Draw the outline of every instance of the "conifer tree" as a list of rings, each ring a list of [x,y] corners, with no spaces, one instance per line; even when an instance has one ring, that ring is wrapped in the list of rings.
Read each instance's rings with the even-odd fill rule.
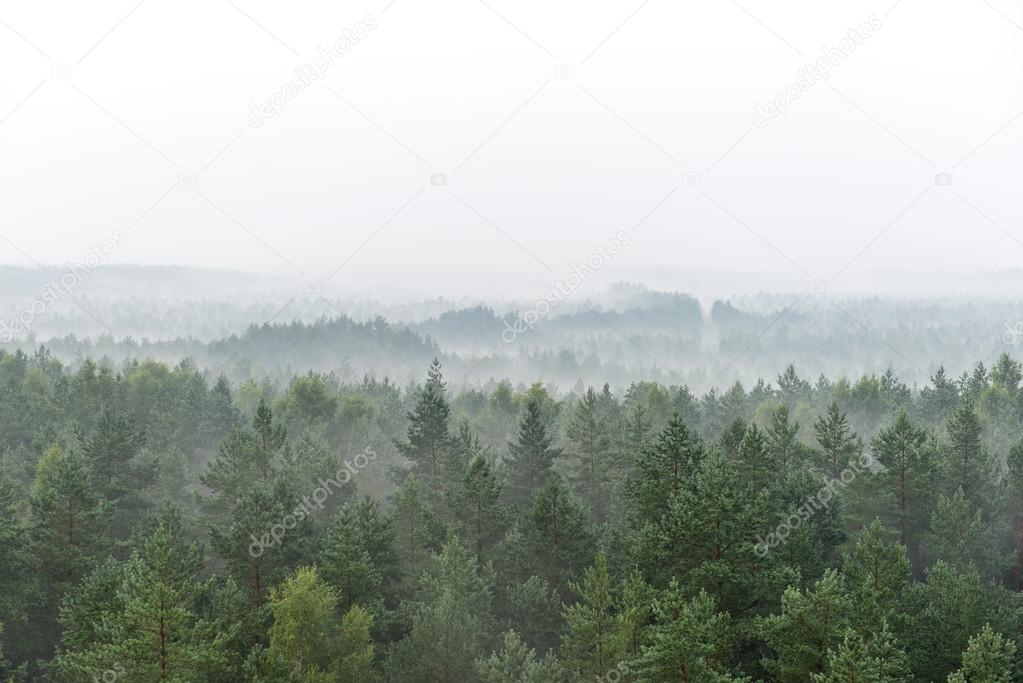
[[[679,494],[688,483],[704,457],[704,448],[700,438],[692,434],[676,411],[664,429],[658,434],[654,443],[638,452],[633,476],[628,483],[627,489],[631,500],[634,521],[639,525],[656,522],[663,514],[667,501],[674,495]]]
[[[1023,438],[1011,448],[1007,458],[1007,472],[1004,485],[1005,494],[1005,522],[1008,526],[1008,532],[1012,558],[1012,575],[1013,589],[1018,592],[1023,589]]]
[[[428,503],[428,491],[415,474],[410,474],[395,494],[393,514],[397,550],[400,564],[406,577],[413,580],[418,578],[428,557],[428,550],[436,547],[442,532]]]
[[[412,606],[413,614],[411,631],[397,647],[390,661],[389,679],[402,682],[457,683],[473,679],[476,661],[483,655],[488,630],[493,627],[491,578],[488,573],[478,573],[475,557],[455,539],[446,544],[428,573],[424,575],[422,599]]]
[[[607,424],[600,414],[597,395],[590,387],[576,405],[566,433],[573,443],[569,461],[570,480],[577,495],[590,509],[593,519],[599,523],[606,520],[614,476],[616,471]]]
[[[553,437],[549,434],[543,410],[543,399],[535,393],[529,395],[524,406],[524,412],[519,424],[516,442],[509,443],[509,457],[504,462],[507,498],[522,509],[528,508],[534,494],[547,479],[551,472],[555,461],[561,457],[562,450],[553,446]]]
[[[822,451],[820,455],[821,470],[833,479],[839,479],[843,470],[848,466],[852,458],[856,456],[860,447],[859,440],[849,427],[845,414],[839,411],[837,403],[833,401],[829,405],[825,414],[819,418],[815,424],[815,434]]]
[[[640,680],[661,683],[685,682],[738,683],[747,680],[733,675],[729,662],[735,643],[735,637],[728,615],[717,611],[714,599],[703,590],[690,600],[677,581],[673,580],[653,603],[654,623],[650,628],[650,645],[643,647],[641,656],[630,665],[640,676]]]
[[[986,624],[977,635],[970,638],[968,646],[962,657],[962,667],[948,678],[949,683],[1010,683],[1014,678],[1017,666],[1016,645],[1011,639],[1007,639],[1000,633],[995,632]]]
[[[852,622],[861,633],[878,633],[882,624],[895,624],[903,634],[906,626],[904,612],[906,594],[910,587],[911,575],[910,565],[905,546],[886,541],[887,531],[877,519],[860,532],[851,550],[843,556],[842,573],[851,602]]]
[[[382,577],[367,549],[363,533],[355,512],[345,505],[338,513],[322,544],[320,572],[324,581],[336,590],[339,604],[343,610],[347,611],[357,604],[372,610],[381,598]]]
[[[888,519],[894,519],[900,534],[900,543],[908,546],[910,542],[910,533],[919,531],[923,523],[922,518],[929,487],[933,480],[933,465],[924,446],[926,435],[924,431],[913,426],[905,411],[901,411],[891,425],[879,431],[872,441],[872,447],[876,458],[885,469],[879,472],[879,487],[884,490],[887,500],[886,508],[894,511],[894,516],[889,512]]]
[[[950,443],[945,454],[945,470],[950,492],[954,492],[957,488],[961,488],[969,502],[982,510],[987,510],[992,501],[998,475],[997,469],[992,457],[981,441],[981,427],[976,413],[972,407],[967,405],[954,410],[948,419],[947,432]]]
[[[514,630],[504,633],[501,648],[484,659],[478,659],[475,664],[481,683],[566,683],[567,679],[556,659],[549,652],[544,658],[538,658],[536,651],[526,645]]]
[[[789,420],[789,409],[785,406],[779,406],[772,414],[766,437],[770,449],[775,460],[783,470],[790,466],[804,461],[805,447],[798,441],[799,423]]]
[[[606,554],[602,551],[597,554],[595,565],[587,569],[579,583],[570,582],[569,586],[577,601],[565,607],[564,616],[568,629],[563,638],[561,650],[563,664],[577,675],[587,679],[604,675],[618,664],[624,651],[617,613],[617,599],[613,592],[611,578],[608,573]]]
[[[449,421],[450,411],[439,361],[435,358],[428,370],[427,380],[413,410],[406,415],[409,422],[406,442],[395,442],[399,452],[411,461],[412,467],[410,473],[416,475],[435,496],[441,491],[444,461],[452,444]]]
[[[521,523],[525,557],[533,573],[543,578],[563,596],[568,596],[568,581],[576,576],[592,559],[593,540],[587,526],[585,513],[579,503],[565,487],[557,474],[552,474],[548,480],[534,496],[532,507]]]
[[[94,490],[111,503],[112,512],[116,514],[112,524],[115,536],[126,537],[134,521],[147,507],[145,488],[155,481],[156,470],[152,463],[140,463],[137,458],[140,450],[145,443],[145,433],[134,426],[128,418],[108,407],[103,407],[94,433],[86,440],[83,449],[83,459],[88,465]]]
[[[91,487],[88,467],[75,452],[52,447],[44,453],[37,466],[35,479],[32,484],[29,497],[30,508],[29,535],[44,587],[51,599],[55,599],[87,573],[104,543],[108,517],[106,508]]]
[[[930,562],[941,560],[959,570],[964,570],[973,563],[989,569],[991,559],[987,551],[986,533],[981,517],[981,512],[972,507],[961,486],[951,497],[939,495],[936,509],[932,515],[930,527],[924,539],[924,550]]]
[[[774,654],[763,661],[765,669],[778,681],[785,683],[797,683],[810,680],[814,674],[823,675],[828,671],[828,651],[842,643],[848,623],[850,605],[839,574],[829,570],[813,587],[805,592],[793,587],[786,589],[782,597],[781,612],[762,619],[760,623],[760,633]]]
[[[71,623],[80,623],[86,609],[100,609],[101,626],[92,625],[91,633],[78,630],[72,640],[79,647],[58,659],[57,668],[68,681],[87,681],[116,664],[123,672],[117,679],[135,683],[154,681],[180,681],[184,683],[230,679],[231,669],[226,644],[231,632],[208,634],[196,612],[206,590],[197,577],[203,561],[196,544],[185,545],[178,538],[180,530],[174,523],[160,522],[120,571],[120,583],[111,601],[90,605],[77,602]],[[105,568],[91,588],[93,598],[106,594],[104,587],[116,574]]]
[[[491,549],[500,539],[508,523],[508,515],[499,502],[500,496],[500,487],[489,460],[485,455],[477,454],[469,464],[460,480],[449,493],[449,500],[455,531],[476,556],[478,565],[482,568]]]

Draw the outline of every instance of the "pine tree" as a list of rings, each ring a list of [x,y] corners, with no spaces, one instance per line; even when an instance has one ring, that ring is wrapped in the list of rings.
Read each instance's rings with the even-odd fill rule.
[[[570,481],[577,495],[590,509],[593,519],[598,523],[607,519],[608,509],[613,480],[616,470],[607,425],[599,413],[597,394],[590,387],[576,405],[566,433],[574,445],[569,458]]]
[[[557,474],[553,474],[534,496],[532,507],[522,520],[522,532],[525,556],[532,573],[543,578],[564,597],[568,595],[568,580],[573,579],[592,558],[593,541],[587,526],[585,513],[579,503],[564,486]]]
[[[1004,484],[1005,494],[1005,513],[1004,518],[1008,526],[1008,530],[1013,559],[1013,589],[1018,592],[1023,590],[1023,438],[1011,448],[1007,460],[1007,473]]]
[[[499,502],[500,496],[500,488],[488,458],[483,455],[476,455],[466,469],[462,478],[449,493],[448,498],[456,533],[475,554],[480,568],[485,564],[486,556],[501,537],[508,524],[508,515]]]
[[[745,420],[740,417],[736,417],[728,425],[721,435],[718,444],[722,452],[730,459],[734,461],[738,458],[739,449],[746,432],[748,426]]]
[[[843,470],[849,465],[850,461],[857,453],[860,447],[859,440],[849,427],[844,413],[840,413],[837,403],[833,401],[829,404],[826,414],[818,419],[815,425],[815,435],[822,450],[821,457],[821,469],[833,479],[839,479]]]
[[[179,539],[180,527],[161,522],[120,570],[120,584],[110,602],[88,605],[76,602],[74,623],[80,623],[86,606],[102,615],[101,627],[94,625],[91,633],[76,633],[78,648],[60,657],[55,664],[66,681],[86,681],[116,664],[124,670],[118,679],[133,683],[153,681],[179,681],[187,683],[230,679],[231,674],[226,645],[230,632],[208,634],[196,612],[204,594],[204,586],[197,579],[203,561],[196,545],[185,545]],[[106,568],[89,588],[95,598],[106,594],[104,586],[117,575]]]
[[[992,368],[990,375],[991,381],[994,385],[1003,389],[1012,396],[1017,392],[1021,380],[1023,380],[1023,369],[1018,361],[1011,358],[1007,353],[1002,353]]]
[[[324,581],[336,590],[339,604],[347,611],[357,604],[367,608],[375,606],[381,598],[382,577],[367,549],[363,533],[355,512],[345,505],[338,513],[322,544],[320,572]]]
[[[924,549],[929,561],[942,560],[956,569],[964,570],[972,564],[990,567],[986,535],[980,510],[973,509],[960,486],[951,497],[940,495],[932,517],[930,527],[924,541]]]
[[[692,434],[676,411],[664,429],[657,435],[655,443],[639,451],[636,459],[633,476],[628,483],[627,490],[630,497],[635,525],[657,522],[663,514],[666,503],[672,495],[677,495],[688,484],[696,469],[705,457],[703,444],[699,438]]]
[[[851,551],[845,554],[843,559],[842,572],[851,601],[851,609],[854,623],[861,633],[877,633],[883,623],[896,624],[901,630],[905,627],[903,610],[905,598],[910,585],[911,575],[910,564],[905,546],[886,541],[887,531],[879,520],[875,520],[860,532]]]
[[[668,576],[684,577],[693,591],[703,588],[714,595],[720,607],[735,616],[744,616],[754,609],[765,609],[778,598],[781,590],[792,577],[770,557],[765,561],[754,552],[757,535],[762,532],[763,522],[772,518],[762,496],[752,497],[746,486],[736,477],[732,466],[721,453],[713,452],[700,465],[689,488],[668,499],[664,518],[657,526],[656,541],[660,552],[653,557],[653,585],[664,585]]]
[[[428,557],[428,550],[436,547],[441,534],[438,524],[428,504],[428,491],[415,474],[410,474],[395,494],[394,499],[393,519],[396,536],[396,548],[404,575],[414,581],[418,578]]]
[[[754,424],[750,424],[745,433],[739,445],[737,455],[737,466],[739,475],[754,496],[758,495],[766,488],[777,473],[778,464],[774,457],[763,432]]]
[[[587,569],[580,583],[570,582],[569,586],[577,601],[564,609],[564,616],[568,629],[562,640],[561,657],[564,665],[585,678],[601,677],[617,665],[624,651],[617,615],[617,599],[612,590],[611,578],[608,573],[606,555],[602,550],[597,556],[595,565]]]
[[[494,652],[487,659],[478,659],[475,664],[481,683],[566,683],[567,679],[556,659],[550,653],[542,659],[537,658],[535,650],[528,647],[514,630],[504,633],[501,649]]]
[[[789,420],[789,409],[784,406],[779,406],[772,414],[766,437],[768,444],[773,456],[780,468],[784,470],[793,465],[802,463],[804,459],[805,447],[798,441],[799,423]]]
[[[629,666],[641,676],[639,680],[662,683],[687,682],[738,683],[745,679],[732,675],[729,662],[735,643],[735,637],[728,614],[717,612],[714,599],[703,590],[689,600],[677,581],[673,579],[669,585],[655,600],[653,605],[654,623],[650,628],[650,644],[642,648],[642,655]]]
[[[960,573],[940,560],[927,571],[925,582],[914,583],[910,590],[905,611],[912,619],[912,627],[908,630],[906,651],[910,658],[912,671],[918,680],[935,681],[943,680],[961,664],[960,654],[967,649],[970,637],[976,634],[988,623],[995,632],[1018,633],[1021,624],[1013,593],[983,580],[974,567]]]
[[[211,496],[200,499],[207,510],[215,515],[218,520],[223,520],[230,513],[232,506],[253,483],[270,484],[275,473],[274,461],[286,447],[286,431],[282,425],[274,423],[272,410],[262,398],[258,405],[251,429],[234,429],[220,445],[217,457],[207,466],[206,470],[200,477],[200,481],[213,492]]]
[[[643,578],[639,571],[633,570],[620,585],[620,605],[618,618],[621,643],[624,658],[630,660],[640,655],[643,647],[648,641],[647,627],[652,620],[655,591]]]
[[[127,417],[105,406],[101,412],[95,431],[86,441],[83,450],[83,458],[89,468],[94,489],[110,502],[115,517],[112,523],[114,536],[123,538],[127,536],[133,521],[143,514],[147,506],[145,489],[155,481],[156,471],[153,463],[141,463],[137,457],[145,442],[145,432],[136,428]]]
[[[479,574],[473,554],[452,538],[444,547],[429,573],[424,576],[422,599],[412,606],[413,614],[412,627],[405,639],[399,643],[390,661],[389,680],[402,682],[451,683],[473,680],[475,661],[482,656],[487,634],[493,625],[491,577],[487,573]]]
[[[385,514],[379,502],[366,495],[355,507],[355,518],[359,528],[361,538],[372,563],[381,576],[381,589],[388,602],[396,603],[397,593],[401,575],[400,564],[396,548],[396,537],[393,520]]]
[[[848,623],[849,601],[838,573],[828,570],[813,588],[804,592],[790,586],[783,594],[781,613],[761,619],[759,632],[774,654],[763,661],[764,667],[777,681],[799,683],[810,680],[814,674],[824,675],[828,668],[828,652],[842,642]]]
[[[829,650],[827,660],[827,674],[811,673],[811,680],[815,683],[908,683],[910,679],[905,654],[895,646],[891,635],[886,629],[865,638],[848,628],[843,640],[836,648]]]
[[[247,589],[254,604],[261,606],[267,587],[282,580],[298,563],[305,554],[309,531],[305,523],[309,512],[281,491],[262,486],[257,486],[243,494],[232,508],[229,523],[222,526],[211,526],[209,530],[213,547],[226,562],[231,575],[239,584]]]
[[[962,489],[968,501],[982,510],[987,510],[993,498],[998,474],[995,464],[990,454],[981,444],[981,427],[976,413],[971,406],[964,406],[953,411],[948,421],[947,432],[950,443],[945,454],[945,470],[949,485],[949,491],[954,492],[958,487]]]
[[[15,651],[20,644],[19,631],[23,632],[27,611],[37,593],[37,570],[33,558],[28,528],[18,511],[18,498],[15,481],[4,472],[0,470],[0,586],[5,587],[0,593],[0,624],[8,624],[8,652]]]
[[[29,533],[33,551],[38,563],[41,580],[51,599],[55,599],[88,572],[95,557],[103,546],[108,516],[104,504],[96,495],[89,483],[89,470],[81,458],[75,452],[53,447],[45,452],[39,461],[29,497],[30,506]]]
[[[435,358],[428,370],[428,377],[414,409],[406,415],[409,423],[406,442],[397,442],[396,445],[400,453],[411,461],[412,467],[409,473],[416,475],[434,495],[439,495],[441,488],[444,461],[452,444],[449,422],[450,412],[439,361]]]
[[[948,678],[949,683],[1009,683],[1013,680],[1017,665],[1016,646],[1012,639],[1007,639],[1000,633],[995,632],[986,624],[976,636],[970,638],[968,646],[962,657],[962,667]]]
[[[555,461],[562,457],[562,449],[553,447],[553,438],[548,432],[544,414],[542,398],[534,393],[527,397],[522,418],[519,424],[517,440],[509,445],[509,458],[505,460],[505,476],[507,484],[505,488],[509,501],[523,509],[528,508],[534,493],[548,479]]]
[[[876,458],[885,469],[879,473],[880,478],[879,485],[886,493],[888,509],[895,508],[894,518],[900,535],[900,542],[904,545],[909,545],[911,533],[915,536],[921,527],[926,498],[933,479],[933,465],[924,446],[926,435],[924,431],[913,426],[905,411],[901,411],[890,426],[879,431],[872,441],[872,447]]]

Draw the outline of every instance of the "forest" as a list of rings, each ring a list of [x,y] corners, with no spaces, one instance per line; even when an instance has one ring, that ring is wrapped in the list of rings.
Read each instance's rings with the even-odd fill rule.
[[[636,381],[623,387],[494,382],[484,386],[453,385],[440,361],[423,363],[414,382],[316,371],[234,381],[190,361],[90,358],[68,363],[43,346],[0,353],[0,681],[234,683],[418,682],[539,683],[586,681],[1001,682],[1020,680],[1023,623],[1023,369],[1006,353],[959,374],[938,367],[926,382],[907,384],[893,372],[806,377],[790,364],[764,380],[696,393],[684,384]]]

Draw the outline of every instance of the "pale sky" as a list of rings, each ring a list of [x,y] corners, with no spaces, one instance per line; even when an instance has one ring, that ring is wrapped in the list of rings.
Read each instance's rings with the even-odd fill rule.
[[[74,263],[116,231],[127,238],[105,261],[238,269],[329,281],[328,287],[363,293],[401,291],[421,295],[541,292],[622,230],[631,242],[592,278],[591,285],[629,278],[662,287],[799,291],[818,278],[832,291],[897,287],[925,273],[1009,269],[1023,264],[1023,154],[1023,5],[1017,0],[932,0],[740,2],[464,0],[345,2],[222,0],[51,2],[3,0],[0,14],[0,264]],[[250,125],[250,105],[269,100],[348,30],[364,36],[257,128]],[[792,85],[799,93],[783,115],[754,126],[754,105],[769,102]],[[828,79],[798,86],[801,69],[818,61],[825,50],[833,55]],[[856,43],[841,40],[864,23],[874,26]]]

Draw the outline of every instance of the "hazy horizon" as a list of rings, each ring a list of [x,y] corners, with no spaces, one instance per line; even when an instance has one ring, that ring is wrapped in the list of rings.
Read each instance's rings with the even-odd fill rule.
[[[759,8],[736,2],[690,10],[657,3],[444,3],[432,8],[398,0],[392,3],[302,3],[284,8],[266,2],[162,5],[116,1],[99,10],[65,2],[57,9],[11,4],[0,15],[0,58],[8,85],[0,94],[0,194],[0,264],[74,263],[115,232],[124,240],[103,262],[246,270],[380,295],[526,296],[563,277],[621,231],[632,241],[596,274],[601,285],[620,280],[699,293],[797,292],[822,279],[830,292],[927,294],[954,291],[971,271],[1004,271],[1021,262],[1023,208],[1010,198],[1021,177],[1017,152],[1023,139],[1023,87],[1012,68],[1023,60],[1023,13],[991,4],[881,2],[852,7],[805,2]],[[789,88],[785,115],[763,107]]]

